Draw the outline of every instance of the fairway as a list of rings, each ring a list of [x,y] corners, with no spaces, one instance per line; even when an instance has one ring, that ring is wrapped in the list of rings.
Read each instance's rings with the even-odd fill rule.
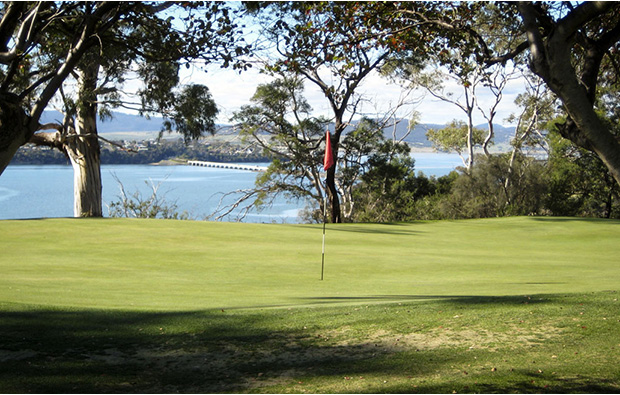
[[[250,224],[152,220],[106,219],[50,219],[0,222],[0,301],[5,303],[113,309],[186,311],[191,310],[271,307],[353,303],[394,302],[458,296],[497,296],[613,290],[620,282],[620,221],[529,217],[402,224],[355,224],[327,225],[325,279],[320,281],[321,259],[321,226],[315,225]]]
[[[620,385],[620,307],[618,297],[620,278],[620,221],[606,220],[531,217],[397,224],[328,224],[324,281],[320,281],[322,228],[318,225],[249,224],[154,220],[106,219],[59,219],[0,221],[0,393],[570,393],[619,393]]]

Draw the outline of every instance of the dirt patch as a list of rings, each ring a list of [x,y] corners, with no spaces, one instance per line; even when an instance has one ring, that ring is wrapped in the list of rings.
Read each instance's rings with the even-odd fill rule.
[[[470,328],[457,330],[448,328],[439,328],[424,332],[396,333],[382,329],[378,329],[365,336],[361,343],[359,338],[347,338],[347,329],[332,331],[325,334],[325,338],[334,338],[337,346],[349,346],[368,347],[389,352],[411,350],[430,350],[442,347],[461,347],[465,349],[493,349],[503,347],[507,344],[513,344],[513,348],[536,345],[548,340],[561,336],[561,329],[548,326],[535,329],[524,330],[515,325],[505,331],[499,332],[483,329],[474,329]]]
[[[164,376],[167,382],[183,382],[183,392],[239,392],[261,387],[295,382],[296,378],[318,373],[327,366],[342,366],[349,362],[364,361],[400,352],[433,350],[443,348],[453,348],[457,351],[476,349],[492,350],[508,347],[523,347],[533,346],[562,335],[561,329],[552,327],[523,328],[516,325],[504,327],[502,332],[479,328],[436,328],[400,333],[377,327],[363,334],[349,327],[326,331],[306,331],[288,336],[280,335],[257,344],[243,341],[183,341],[178,343],[124,348],[108,347],[97,350],[67,349],[61,358],[91,361],[99,365],[120,366],[139,366],[153,376],[144,382],[159,383]],[[42,357],[36,351],[29,349],[14,351],[0,350],[0,361],[5,362]],[[153,387],[151,392],[177,392],[179,384],[169,384],[164,387]]]

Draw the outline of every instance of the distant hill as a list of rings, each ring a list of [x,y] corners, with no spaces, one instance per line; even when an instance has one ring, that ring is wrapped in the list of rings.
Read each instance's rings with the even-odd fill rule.
[[[432,145],[430,141],[426,138],[426,133],[431,129],[440,129],[446,126],[445,125],[437,124],[418,124],[404,140],[413,147],[431,147]],[[494,123],[494,130],[495,136],[494,140],[495,144],[508,144],[514,135],[515,127],[505,127]],[[407,130],[408,124],[407,120],[402,120],[396,127],[396,137],[399,138],[405,134]],[[384,131],[386,137],[391,137],[394,131],[392,127]],[[484,130],[488,130],[488,124],[481,124],[473,126]]]
[[[135,115],[118,112],[113,112],[113,119],[98,122],[98,132],[103,134],[107,133],[130,132],[150,132],[159,131],[163,122],[163,118],[159,117],[152,117],[149,119]],[[58,121],[62,121],[63,115],[56,111],[45,111],[41,118],[41,123],[44,123]]]
[[[144,139],[150,138],[160,130],[163,120],[161,117],[152,117],[149,119],[135,115],[117,112],[113,112],[113,119],[98,123],[98,131],[102,134],[115,134],[130,133],[134,138],[138,139],[140,135],[144,134]],[[413,147],[432,147],[426,136],[428,129],[440,129],[446,125],[437,124],[418,124],[404,140]],[[515,127],[505,127],[501,125],[494,125],[495,131],[495,144],[508,144],[514,133]],[[44,123],[62,120],[62,116],[59,112],[53,111],[45,111],[40,121]],[[396,129],[396,136],[401,137],[406,133],[408,122],[405,119],[397,124]],[[391,137],[393,132],[393,127],[385,130],[386,137]],[[487,129],[487,124],[476,125],[476,128]],[[231,129],[223,131],[223,134],[229,134]]]

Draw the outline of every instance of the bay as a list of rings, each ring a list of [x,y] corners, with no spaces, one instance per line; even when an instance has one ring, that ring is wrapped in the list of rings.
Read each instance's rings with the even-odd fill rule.
[[[104,216],[109,216],[107,205],[120,199],[119,179],[129,196],[138,190],[144,199],[151,195],[153,185],[158,187],[158,196],[170,204],[175,203],[179,212],[186,211],[192,219],[204,219],[216,210],[224,194],[238,190],[252,188],[257,175],[255,172],[240,170],[185,166],[113,165],[103,165],[102,172]],[[44,166],[22,165],[8,167],[0,177],[0,219],[21,219],[59,217],[71,217],[73,213],[73,171],[71,166],[48,165]],[[299,223],[298,212],[304,207],[304,202],[289,202],[284,199],[277,199],[272,206],[260,212],[250,211],[243,220],[244,222],[289,223]],[[428,176],[441,176],[447,174],[462,163],[456,154],[431,153],[414,153],[416,171],[421,172]],[[236,210],[223,220],[235,221],[241,210]],[[235,196],[228,196],[222,203],[229,204],[235,201]]]

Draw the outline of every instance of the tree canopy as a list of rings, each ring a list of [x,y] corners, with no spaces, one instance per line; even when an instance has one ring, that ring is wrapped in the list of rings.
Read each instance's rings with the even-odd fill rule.
[[[392,3],[387,16],[384,5],[377,7],[375,21],[406,48],[418,48],[419,42],[408,35],[423,26],[429,34],[426,40],[432,42],[436,51],[441,43],[462,53],[458,58],[440,56],[440,61],[457,73],[468,72],[464,67],[467,63],[454,61],[473,56],[480,65],[504,64],[509,61],[526,62],[531,71],[540,77],[560,100],[568,117],[559,130],[563,136],[600,157],[619,184],[620,182],[620,143],[617,134],[602,121],[596,110],[604,108],[610,109],[610,102],[618,103],[618,95],[611,97],[607,88],[612,87],[617,93],[619,69],[618,45],[620,38],[620,4],[616,2],[585,2],[581,3],[557,2],[473,3],[468,2],[428,3]]]
[[[320,87],[330,105],[335,129],[332,139],[337,157],[347,123],[344,114],[354,115],[361,101],[355,93],[365,77],[372,71],[403,70],[418,79],[425,67],[442,67],[464,87],[467,105],[455,101],[469,116],[466,134],[455,124],[450,130],[467,138],[466,143],[446,133],[431,132],[431,137],[438,143],[452,137],[457,139],[442,148],[460,149],[468,145],[468,169],[473,165],[473,145],[480,144],[489,158],[493,134],[493,122],[506,80],[529,68],[553,94],[539,93],[546,106],[557,97],[566,116],[557,126],[559,133],[600,157],[619,184],[620,154],[617,130],[601,118],[617,119],[617,92],[619,21],[617,3],[592,2],[584,3],[530,2],[517,3],[455,2],[357,2],[347,3],[313,2],[309,3],[289,3],[267,6],[268,13],[261,20],[267,40],[277,55],[267,63],[267,69],[275,73],[301,76]],[[521,147],[541,136],[541,120],[547,109],[536,105],[522,114],[512,153],[504,162],[490,158],[481,165],[487,169],[503,169],[506,173],[501,182],[508,205],[517,200],[508,189],[524,180],[525,168],[535,169],[536,164],[522,158]],[[332,221],[340,221],[339,197],[345,196],[336,187],[337,166],[327,173],[326,183],[332,196]],[[497,100],[487,109],[482,109],[474,96],[477,84],[490,90]],[[471,114],[478,107],[490,126],[487,134],[474,130]]]
[[[0,175],[16,151],[46,125],[38,124],[42,112],[60,91],[64,108],[82,118],[61,126],[74,128],[83,139],[97,133],[84,114],[107,113],[116,106],[129,106],[148,116],[159,112],[166,118],[163,131],[179,131],[189,140],[213,131],[217,108],[207,87],[197,85],[181,86],[178,76],[181,67],[214,62],[240,71],[250,66],[245,56],[252,55],[277,81],[259,87],[251,105],[241,109],[235,117],[242,130],[274,158],[274,168],[259,180],[264,193],[287,193],[321,202],[328,198],[332,222],[352,218],[356,199],[376,208],[381,197],[370,192],[375,188],[383,188],[386,200],[401,194],[415,195],[413,167],[398,141],[384,141],[384,125],[377,119],[361,118],[364,101],[359,89],[370,74],[395,72],[411,81],[427,80],[427,88],[437,88],[449,76],[462,86],[467,104],[445,97],[468,114],[466,128],[456,123],[428,135],[440,147],[459,151],[465,144],[468,152],[468,169],[473,167],[474,145],[481,144],[486,157],[467,182],[455,182],[455,188],[499,186],[506,198],[493,206],[499,211],[539,211],[539,202],[529,198],[516,205],[516,185],[543,185],[531,172],[541,164],[522,156],[521,147],[538,143],[551,153],[554,169],[575,169],[555,161],[573,151],[591,174],[602,173],[620,185],[619,77],[620,2],[264,2],[239,4],[192,2],[4,2],[0,4]],[[494,159],[490,154],[496,106],[512,70],[537,76],[516,104],[524,107],[518,122],[511,155]],[[304,80],[319,88],[330,108],[326,114],[314,115],[302,94]],[[131,105],[122,101],[120,90],[128,72],[134,72],[143,83]],[[329,124],[335,165],[323,173],[319,169],[325,130]],[[495,104],[484,110],[474,97],[478,85],[490,90],[496,99]],[[490,127],[486,136],[473,128],[472,111],[481,110]],[[242,24],[247,16],[258,30],[250,46],[244,42]],[[552,139],[560,135],[582,151],[564,149]],[[616,192],[605,181],[597,188],[613,198]],[[435,79],[427,79],[429,67],[446,71]],[[389,181],[394,173],[405,180],[401,183]],[[73,81],[78,81],[77,95],[70,92]],[[600,159],[602,166],[585,158]],[[494,176],[482,177],[481,169]],[[94,143],[87,149],[99,150]]]
[[[79,68],[96,62],[105,73],[104,82],[122,84],[125,72],[137,61],[143,60],[142,65],[155,62],[161,66],[143,66],[138,72],[146,83],[141,93],[148,111],[166,112],[173,103],[169,88],[174,86],[175,79],[169,73],[190,62],[210,62],[216,60],[223,65],[242,69],[249,66],[240,60],[240,56],[248,52],[247,46],[240,43],[241,38],[231,11],[221,3],[125,2],[3,2],[0,7],[0,173],[4,170],[18,147],[26,143],[40,127],[39,117],[64,83]],[[102,83],[97,95],[104,95],[107,105],[119,105],[116,86]],[[169,123],[191,134],[196,132],[196,126],[209,126],[202,122],[192,125],[172,117]],[[184,91],[184,98],[195,97],[198,91]],[[152,77],[163,77],[162,71],[168,72],[163,79],[155,81]],[[173,9],[184,10],[175,16]],[[168,89],[162,88],[162,83],[168,83]],[[162,65],[165,61],[168,66],[166,71]],[[184,108],[184,117],[190,114]]]

